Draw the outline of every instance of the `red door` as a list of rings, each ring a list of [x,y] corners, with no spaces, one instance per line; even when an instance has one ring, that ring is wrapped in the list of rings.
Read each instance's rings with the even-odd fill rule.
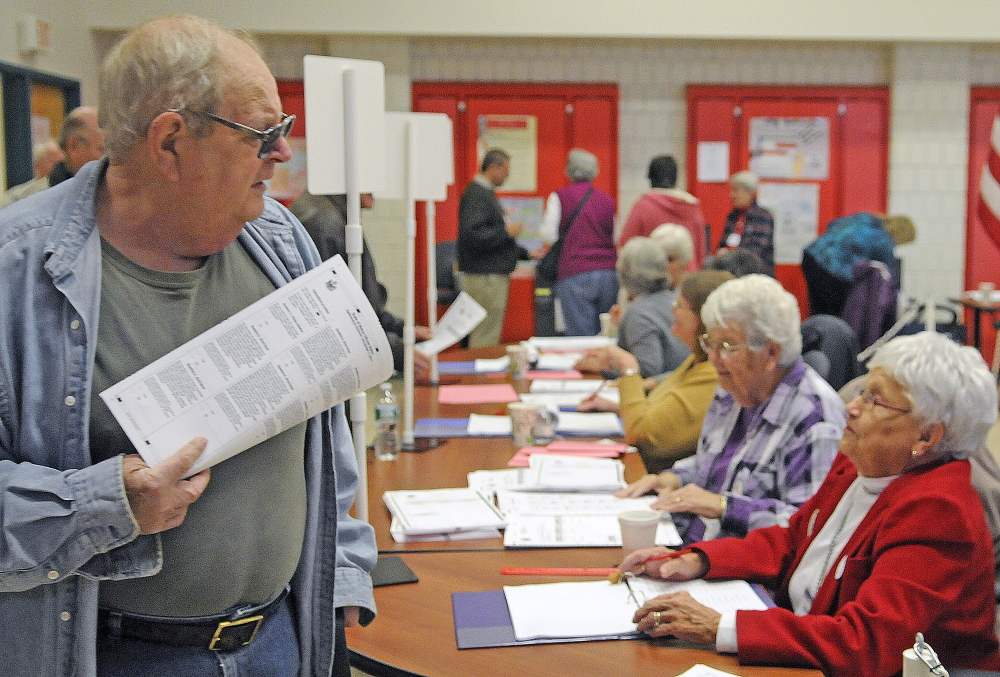
[[[731,208],[726,175],[750,168],[761,178],[760,203],[775,212],[776,278],[798,298],[803,318],[808,315],[807,293],[800,266],[802,248],[818,235],[833,218],[860,211],[884,213],[886,204],[889,97],[885,88],[854,88],[690,86],[688,90],[688,190],[702,200],[703,211],[711,227],[711,250],[718,244],[726,217]],[[728,167],[708,166],[708,157],[728,157]],[[703,166],[699,167],[699,150],[703,150]],[[704,152],[723,149],[723,155]]]
[[[440,83],[413,83],[413,111],[447,113],[452,119],[455,132],[455,184],[449,188],[447,200],[436,207],[436,236],[439,243],[457,238],[457,210],[460,193],[478,172],[480,159],[479,143],[482,126],[486,120],[510,120],[512,125],[526,123],[534,133],[521,135],[521,139],[533,138],[528,152],[520,154],[513,148],[512,174],[529,168],[517,167],[520,158],[532,158],[531,175],[517,185],[506,185],[497,190],[499,198],[533,198],[543,200],[550,193],[568,183],[564,173],[567,152],[574,147],[586,149],[598,156],[600,171],[594,185],[615,196],[618,189],[617,118],[618,100],[617,87],[613,85],[567,85]],[[517,272],[512,279],[511,290],[501,341],[510,342],[530,337],[534,332],[533,276]],[[422,210],[418,210],[417,261],[417,289],[425,288],[426,233]],[[425,309],[417,308],[418,323],[426,321]]]

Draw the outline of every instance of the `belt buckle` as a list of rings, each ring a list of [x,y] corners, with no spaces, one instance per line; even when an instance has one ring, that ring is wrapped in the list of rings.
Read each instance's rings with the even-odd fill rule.
[[[264,618],[262,614],[232,621],[224,621],[219,623],[208,647],[210,651],[224,651],[233,650],[241,646],[247,645],[253,641],[263,622]],[[247,626],[251,623],[256,624],[251,628]],[[230,633],[230,629],[237,629]]]

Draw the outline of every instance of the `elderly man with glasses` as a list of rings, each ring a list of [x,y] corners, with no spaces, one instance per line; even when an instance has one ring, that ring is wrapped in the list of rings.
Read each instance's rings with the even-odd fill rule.
[[[100,111],[108,158],[85,165],[71,180],[6,208],[0,218],[0,355],[0,612],[5,674],[86,677],[120,675],[349,675],[343,625],[370,621],[375,613],[369,573],[377,558],[372,528],[348,514],[358,488],[356,464],[342,405],[270,438],[206,471],[184,478],[208,442],[195,437],[159,466],[146,466],[97,393],[321,263],[306,230],[286,209],[263,194],[277,164],[292,157],[286,138],[294,117],[282,114],[275,81],[255,49],[242,38],[191,15],[152,20],[136,29],[112,50],[102,69]]]
[[[656,490],[660,495],[653,508],[671,512],[685,543],[727,536],[744,536],[749,530],[764,526],[786,525],[793,512],[815,493],[832,464],[845,424],[845,408],[840,396],[802,358],[798,301],[772,278],[762,275],[750,275],[723,283],[706,300],[700,314],[708,332],[699,337],[700,344],[719,374],[719,386],[705,418],[695,455],[676,462],[671,469],[656,475],[647,475],[619,494],[632,497]]]

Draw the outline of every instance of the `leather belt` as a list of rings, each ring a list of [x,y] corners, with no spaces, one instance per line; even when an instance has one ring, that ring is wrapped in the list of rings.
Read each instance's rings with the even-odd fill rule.
[[[251,643],[264,621],[276,611],[288,592],[287,586],[275,599],[260,606],[239,608],[223,614],[188,618],[178,618],[141,615],[101,608],[98,614],[98,626],[100,630],[114,636],[125,636],[150,641],[179,645],[202,646],[214,651],[231,651]]]

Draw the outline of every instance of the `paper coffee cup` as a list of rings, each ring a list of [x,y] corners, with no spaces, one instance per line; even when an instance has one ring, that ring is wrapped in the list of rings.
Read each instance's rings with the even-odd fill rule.
[[[656,534],[660,519],[659,512],[651,510],[635,510],[619,513],[618,518],[622,539],[623,557],[636,550],[654,547]]]
[[[532,445],[534,441],[534,430],[538,415],[539,405],[522,402],[512,402],[507,405],[512,425],[512,435],[514,445],[520,447]]]
[[[525,379],[528,368],[528,360],[527,347],[520,345],[512,345],[507,347],[507,354],[509,358],[509,372],[512,379],[517,380]]]

